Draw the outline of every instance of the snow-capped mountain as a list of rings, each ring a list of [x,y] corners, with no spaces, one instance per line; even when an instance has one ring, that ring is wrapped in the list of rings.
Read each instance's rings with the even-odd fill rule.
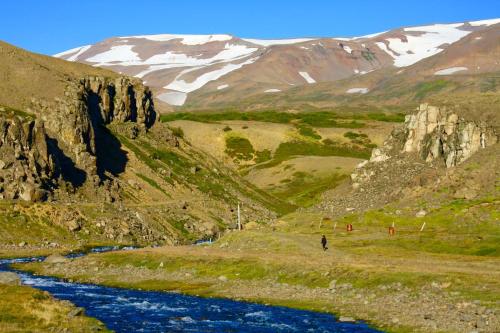
[[[272,40],[244,39],[229,35],[180,35],[168,34],[131,36],[111,38],[95,44],[82,46],[54,55],[59,58],[107,68],[140,78],[154,90],[158,99],[171,105],[183,105],[191,93],[205,96],[232,92],[234,96],[256,93],[277,93],[294,86],[332,81],[362,75],[378,69],[390,67],[406,67],[439,53],[470,34],[500,23],[500,19],[487,20],[452,24],[439,24],[404,28],[354,38],[308,38]],[[448,75],[465,70],[459,67],[445,70],[439,74]]]

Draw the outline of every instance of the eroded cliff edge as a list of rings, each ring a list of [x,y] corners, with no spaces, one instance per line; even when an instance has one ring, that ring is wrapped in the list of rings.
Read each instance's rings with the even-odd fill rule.
[[[0,172],[1,196],[6,199],[20,199],[28,201],[38,201],[45,200],[53,194],[55,189],[83,186],[87,184],[97,187],[107,180],[106,173],[111,172],[105,164],[103,155],[112,153],[111,151],[100,153],[100,149],[113,149],[112,145],[101,148],[97,141],[101,143],[113,140],[105,126],[111,123],[131,123],[133,133],[145,131],[155,123],[156,115],[151,92],[138,81],[126,77],[110,78],[90,76],[77,81],[69,81],[63,97],[50,101],[33,98],[31,107],[26,113],[4,108],[0,120]]]
[[[413,114],[407,115],[403,125],[395,128],[382,146],[373,150],[370,159],[360,164],[352,174],[350,183],[326,194],[325,199],[320,208],[336,215],[341,215],[347,212],[362,211],[379,207],[389,203],[402,202],[415,203],[417,198],[423,202],[427,200],[438,202],[439,193],[446,193],[448,197],[458,199],[471,199],[494,190],[499,151],[499,136],[496,125],[462,110],[458,107],[440,106],[421,104]],[[466,162],[472,166],[465,166]]]

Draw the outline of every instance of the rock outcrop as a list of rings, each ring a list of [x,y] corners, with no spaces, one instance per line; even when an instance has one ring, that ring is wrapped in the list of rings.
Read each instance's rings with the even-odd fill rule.
[[[78,97],[77,99],[85,104],[90,114],[99,122],[104,124],[108,124],[114,121],[121,122],[125,122],[130,121],[136,123],[143,128],[149,128],[155,121],[156,116],[151,91],[140,82],[127,77],[120,77],[114,80],[100,77],[86,77],[80,81],[78,85],[69,87],[67,95],[76,93]]]
[[[45,128],[42,122],[29,118],[23,118],[16,115],[8,115],[3,112],[4,113],[0,118],[0,198],[5,199],[22,199],[28,201],[40,201],[46,199],[51,183],[51,178],[55,175],[57,167],[52,156],[49,151],[46,138]]]
[[[131,123],[136,133],[146,130],[154,124],[156,116],[151,92],[138,81],[125,77],[113,79],[101,77],[87,77],[76,82],[70,80],[63,97],[50,101],[33,99],[30,113],[36,117],[11,110],[3,109],[0,121],[0,199],[20,199],[28,201],[41,201],[47,199],[53,188],[62,182],[68,181],[79,186],[88,181],[95,187],[101,185],[114,191],[117,184],[111,184],[110,180],[104,179],[104,171],[99,172],[99,146],[107,145],[113,139],[104,126],[111,123]]]
[[[70,82],[66,89],[64,98],[56,99],[55,104],[44,101],[33,100],[33,111],[45,124],[50,137],[54,139],[63,151],[74,161],[76,166],[82,169],[90,176],[96,175],[97,171],[96,150],[96,139],[102,126],[114,122],[132,122],[138,125],[138,130],[144,130],[152,126],[156,119],[152,94],[147,87],[136,81],[127,77],[112,79],[101,77],[87,77],[77,82]]]
[[[467,159],[480,149],[496,143],[498,139],[493,129],[485,123],[468,121],[459,116],[456,112],[426,104],[421,104],[416,114],[408,115],[405,120],[405,141],[403,147],[403,152],[411,153],[416,152],[420,154],[421,158],[428,162],[438,159],[442,159],[445,163],[447,167],[453,167]]]
[[[330,193],[325,193],[324,201],[319,208],[340,215],[345,212],[360,211],[382,206],[389,202],[418,197],[428,192],[438,191],[440,186],[448,186],[447,190],[456,198],[470,199],[476,197],[486,185],[474,184],[479,180],[463,182],[459,187],[454,179],[459,178],[455,169],[462,169],[462,164],[477,157],[485,149],[495,152],[498,136],[494,127],[477,117],[468,117],[469,113],[459,109],[452,109],[421,104],[415,113],[407,116],[404,125],[395,128],[382,146],[373,150],[370,160],[360,163],[351,175],[351,184],[346,184],[337,191],[344,191],[340,196],[335,190]]]
[[[480,149],[493,145],[498,142],[498,138],[493,127],[490,127],[484,122],[466,120],[457,113],[444,107],[439,107],[421,104],[416,113],[406,116],[404,126],[393,131],[382,147],[373,150],[369,162],[361,163],[351,177],[354,188],[358,188],[360,183],[368,181],[374,175],[373,164],[384,162],[395,163],[395,159],[400,157],[409,159],[412,154],[423,162],[432,163],[441,163],[448,168],[453,167],[465,161]]]

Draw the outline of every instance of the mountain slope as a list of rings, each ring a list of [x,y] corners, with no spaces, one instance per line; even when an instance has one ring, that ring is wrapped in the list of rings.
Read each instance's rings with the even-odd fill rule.
[[[151,91],[136,79],[119,75],[110,71],[30,53],[7,44],[1,43],[0,75],[8,79],[0,82],[2,91],[0,107],[0,218],[2,225],[0,232],[0,252],[27,247],[31,250],[48,248],[51,243],[56,247],[74,248],[89,243],[129,243],[141,244],[186,242],[215,235],[235,224],[235,208],[239,202],[242,206],[242,221],[267,221],[273,216],[295,208],[255,188],[236,173],[190,145],[177,133],[164,124],[158,122]]]
[[[500,81],[500,49],[500,25],[498,24],[470,34],[450,46],[444,51],[404,68],[384,68],[364,75],[360,75],[333,82],[325,82],[293,88],[284,91],[271,94],[265,93],[251,94],[237,101],[217,99],[218,95],[212,95],[208,92],[196,92],[193,97],[192,108],[220,107],[245,109],[278,108],[299,109],[306,105],[317,107],[334,107],[340,105],[372,105],[378,107],[382,105],[392,105],[413,107],[430,98],[446,98],[482,93],[497,94]]]
[[[63,59],[80,62],[110,69],[138,77],[151,86],[160,101],[177,106],[186,104],[201,105],[208,96],[208,101],[220,103],[237,100],[250,94],[263,93],[273,94],[296,86],[309,85],[318,82],[329,82],[363,75],[369,72],[387,68],[407,67],[441,52],[475,31],[480,31],[500,22],[496,19],[454,24],[444,24],[396,29],[387,32],[352,38],[308,38],[284,40],[269,40],[242,39],[228,35],[152,35],[111,38],[98,43],[69,50],[55,55]]]
[[[119,76],[116,72],[95,67],[92,67],[77,63],[73,63],[34,53],[21,49],[7,43],[0,41],[0,72],[2,75],[2,80],[0,80],[0,105],[7,105],[14,108],[23,109],[30,106],[32,97],[43,98],[51,101],[54,97],[60,97],[64,95],[65,88],[70,80],[83,77],[89,75],[104,76],[114,78]]]

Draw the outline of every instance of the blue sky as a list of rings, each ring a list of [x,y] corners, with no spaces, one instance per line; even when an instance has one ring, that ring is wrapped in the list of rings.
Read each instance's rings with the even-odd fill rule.
[[[422,0],[418,1],[406,0],[307,0],[245,0],[204,0],[142,1],[119,0],[17,0],[3,2],[0,7],[0,39],[35,52],[52,54],[78,46],[97,42],[109,37],[139,34],[172,33],[200,34],[227,33],[241,37],[270,38],[333,36],[354,36],[382,31],[403,26],[466,21],[500,17],[500,0]]]

